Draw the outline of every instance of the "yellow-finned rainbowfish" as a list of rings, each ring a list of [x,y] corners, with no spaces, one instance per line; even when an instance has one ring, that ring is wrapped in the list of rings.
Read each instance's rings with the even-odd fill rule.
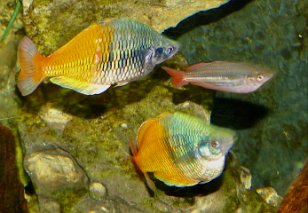
[[[206,63],[204,62],[192,65],[186,69],[186,72],[182,71],[178,71],[168,67],[162,67],[172,78],[172,82],[174,86],[182,86],[190,83],[196,85],[209,89],[227,92],[240,93],[249,93],[255,91],[265,83],[273,77],[273,73],[267,68],[246,63],[239,62],[217,61]]]
[[[177,43],[165,37],[146,25],[129,19],[109,19],[97,24],[93,24],[78,34],[73,39],[50,55],[46,57],[39,54],[34,44],[28,37],[24,37],[19,43],[18,54],[21,70],[18,76],[17,85],[23,96],[28,95],[34,91],[37,87],[46,77],[50,77],[51,82],[60,86],[71,89],[83,94],[90,95],[102,93],[112,85],[116,84],[120,86],[144,76],[153,70],[154,66],[166,60],[171,57],[178,51],[179,47]]]
[[[177,112],[173,114],[164,113],[154,118],[145,121],[139,128],[136,144],[131,141],[131,149],[133,161],[137,167],[145,175],[148,185],[150,185],[149,180],[148,173],[152,173],[155,177],[170,186],[184,187],[191,186],[201,183],[206,183],[219,176],[222,172],[224,167],[226,155],[236,139],[235,131],[224,128],[215,126],[193,116]]]

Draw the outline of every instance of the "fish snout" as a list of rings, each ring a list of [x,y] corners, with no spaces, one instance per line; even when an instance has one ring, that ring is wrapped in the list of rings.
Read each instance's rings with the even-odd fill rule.
[[[222,141],[221,146],[221,151],[224,155],[230,150],[234,143],[238,138],[237,134],[234,132],[232,132],[229,137],[227,137]]]

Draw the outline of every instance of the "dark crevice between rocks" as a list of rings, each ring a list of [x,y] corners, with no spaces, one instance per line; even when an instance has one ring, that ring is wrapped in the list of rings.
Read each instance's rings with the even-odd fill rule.
[[[254,0],[230,0],[229,2],[217,8],[212,9],[207,11],[201,12],[189,17],[186,19],[182,21],[174,28],[170,28],[166,30],[165,30],[163,34],[171,38],[175,39],[199,26],[204,25],[208,25],[208,24],[216,22],[232,13],[237,11],[241,9]]]

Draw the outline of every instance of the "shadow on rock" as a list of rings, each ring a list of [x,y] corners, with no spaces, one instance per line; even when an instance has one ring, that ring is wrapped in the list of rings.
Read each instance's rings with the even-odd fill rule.
[[[223,179],[222,176],[219,177],[207,183],[203,184],[199,184],[194,186],[188,187],[173,187],[169,186],[158,180],[155,180],[155,184],[157,188],[164,191],[166,195],[171,196],[187,198],[192,198],[198,195],[201,196],[205,196],[212,193],[216,191],[221,187]]]
[[[235,129],[243,129],[250,128],[262,119],[268,115],[270,111],[266,107],[248,102],[234,99],[222,98],[215,98],[214,100],[212,113],[211,114],[211,123],[216,125],[230,128]]]

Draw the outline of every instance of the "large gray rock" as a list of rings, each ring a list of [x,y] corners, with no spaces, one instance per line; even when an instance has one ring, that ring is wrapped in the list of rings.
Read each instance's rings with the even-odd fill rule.
[[[71,189],[74,190],[83,189],[87,188],[88,184],[88,178],[83,170],[73,158],[66,152],[51,145],[38,148],[25,156],[24,163],[24,167],[31,179],[31,180],[35,187],[36,193],[46,196],[65,190]]]

